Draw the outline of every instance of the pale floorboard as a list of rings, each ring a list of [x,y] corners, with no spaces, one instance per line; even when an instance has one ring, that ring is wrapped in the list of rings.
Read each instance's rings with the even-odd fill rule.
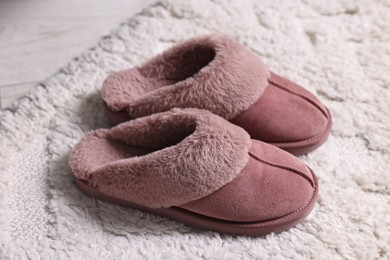
[[[151,4],[156,0],[65,0],[26,0],[22,1],[0,1],[0,109],[8,108],[16,100],[24,95],[35,86],[56,72],[70,60],[95,44],[103,36],[109,34],[111,30],[127,18],[140,11],[145,7]]]

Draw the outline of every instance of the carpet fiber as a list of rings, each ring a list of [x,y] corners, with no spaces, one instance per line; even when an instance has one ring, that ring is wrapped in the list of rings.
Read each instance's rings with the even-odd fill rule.
[[[390,88],[390,3],[385,1],[297,1],[255,1],[190,0],[160,2],[127,21],[92,48],[84,53],[7,110],[0,113],[0,259],[30,258],[57,259],[71,258],[76,259],[197,259],[280,258],[359,259],[390,258]],[[68,159],[70,148],[89,130],[108,126],[99,93],[102,82],[108,73],[135,65],[181,40],[211,32],[220,32],[230,35],[260,55],[265,63],[273,70],[305,86],[320,97],[333,113],[334,125],[329,141],[318,150],[301,158],[318,173],[320,185],[318,204],[309,218],[289,231],[258,238],[232,236],[197,230],[167,219],[88,198],[78,191],[73,184]]]

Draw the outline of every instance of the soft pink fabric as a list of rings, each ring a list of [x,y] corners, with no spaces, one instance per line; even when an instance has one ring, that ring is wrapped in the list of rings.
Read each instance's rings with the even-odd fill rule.
[[[131,119],[157,112],[168,110],[173,107],[192,107],[206,109],[227,119],[233,123],[242,127],[250,134],[251,138],[271,143],[294,154],[300,154],[308,152],[318,147],[327,139],[332,123],[330,113],[320,101],[311,93],[297,84],[274,73],[270,73],[255,53],[251,52],[233,40],[223,36],[214,35],[198,38],[194,38],[176,45],[139,67],[115,73],[108,77],[103,84],[102,95],[105,102],[107,115],[111,122],[115,124]]]
[[[88,186],[108,196],[152,208],[177,206],[186,210],[206,216],[223,220],[242,222],[258,222],[281,218],[304,209],[312,199],[317,189],[313,174],[306,165],[290,154],[266,143],[250,139],[244,130],[207,111],[194,109],[174,110],[141,118],[116,126],[110,130],[100,129],[87,134],[72,150],[69,163],[76,179],[87,181]]]
[[[253,142],[250,152],[253,155],[246,166],[242,171],[234,180],[210,195],[200,199],[180,206],[193,212],[212,217],[232,221],[240,221],[251,222],[262,221],[279,218],[295,212],[303,208],[310,200],[314,194],[315,186],[312,174],[306,165],[299,161],[293,156],[282,150],[264,143],[253,140]]]
[[[235,41],[225,36],[212,35],[203,37],[193,38],[176,45],[138,67],[112,74],[104,82],[102,92],[102,98],[109,109],[115,112],[126,111],[131,119],[167,110],[174,107],[192,107],[206,109],[227,119],[231,119],[252,105],[261,95],[268,84],[269,71],[256,55]]]
[[[205,110],[191,109],[174,109],[167,112],[159,113],[127,122],[110,129],[102,129],[90,132],[73,148],[70,158],[70,165],[76,178],[87,181],[89,185],[108,195],[151,207],[168,207],[181,204],[201,198],[210,194],[234,179],[246,165],[249,159],[248,152],[252,143],[249,136],[244,130]]]

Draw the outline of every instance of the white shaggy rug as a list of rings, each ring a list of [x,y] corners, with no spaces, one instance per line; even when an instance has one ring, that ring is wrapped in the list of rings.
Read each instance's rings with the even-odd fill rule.
[[[390,258],[390,23],[390,1],[319,1],[315,0],[255,1],[192,0],[182,1],[161,1],[128,21],[93,48],[87,51],[14,105],[11,110],[0,111],[0,259],[142,259],[229,259],[276,258],[361,259]],[[84,133],[91,129],[108,127],[99,93],[102,82],[109,72],[130,67],[163,50],[180,40],[211,32],[221,32],[232,36],[260,55],[270,68],[300,83],[318,95],[334,114],[334,126],[328,142],[315,152],[302,157],[318,174],[320,185],[318,205],[308,219],[289,231],[258,238],[231,236],[197,230],[163,218],[88,198],[74,187],[67,161],[70,149]]]

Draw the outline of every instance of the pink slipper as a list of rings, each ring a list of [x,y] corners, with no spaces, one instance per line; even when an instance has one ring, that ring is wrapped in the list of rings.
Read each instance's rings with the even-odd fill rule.
[[[288,153],[268,144],[251,139],[243,129],[230,123],[222,118],[207,111],[195,109],[174,109],[170,111],[159,113],[127,122],[110,129],[102,129],[90,132],[73,148],[70,157],[70,163],[77,187],[89,196],[168,217],[199,228],[226,233],[245,235],[262,235],[272,232],[279,232],[295,225],[307,216],[314,206],[318,191],[317,179],[313,172],[304,164]]]
[[[206,109],[244,128],[252,138],[269,143],[295,154],[307,153],[324,143],[329,134],[332,122],[328,109],[311,93],[294,83],[274,73],[270,72],[260,60],[258,56],[230,38],[216,35],[198,38],[194,38],[178,44],[140,66],[127,70],[115,73],[107,78],[103,84],[102,97],[105,103],[107,116],[113,125],[132,119],[168,110],[174,107],[188,108],[189,107]]]

